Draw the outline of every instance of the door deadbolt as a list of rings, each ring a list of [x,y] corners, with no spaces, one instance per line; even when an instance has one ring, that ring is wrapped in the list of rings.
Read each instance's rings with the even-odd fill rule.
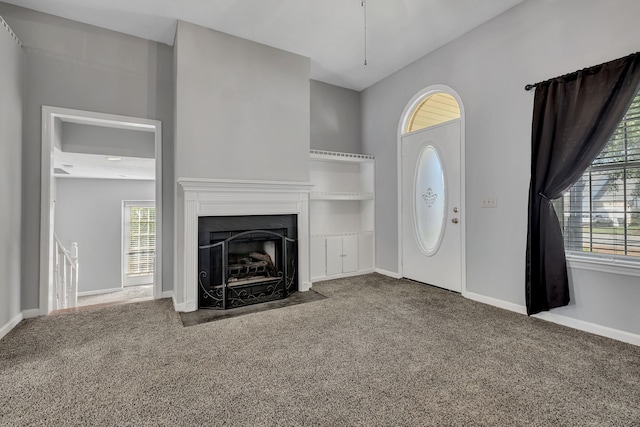
[[[454,213],[458,213],[459,212],[459,208],[458,207],[454,207],[453,210]]]

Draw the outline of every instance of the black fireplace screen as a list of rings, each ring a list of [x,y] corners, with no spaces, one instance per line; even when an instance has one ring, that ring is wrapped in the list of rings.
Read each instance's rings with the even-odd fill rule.
[[[297,256],[296,227],[295,215],[276,215],[278,216],[212,217],[201,218],[199,225],[199,253],[198,260],[199,268],[198,281],[199,297],[198,302],[199,308],[224,309],[285,298],[297,290],[297,281],[296,260]],[[246,227],[260,227],[247,229]]]

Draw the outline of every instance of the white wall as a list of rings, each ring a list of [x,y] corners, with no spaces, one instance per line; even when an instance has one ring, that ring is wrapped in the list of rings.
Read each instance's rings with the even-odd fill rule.
[[[525,252],[527,221],[527,199],[530,174],[530,141],[533,93],[524,91],[524,84],[533,83],[621,57],[638,50],[640,3],[636,0],[619,0],[614,3],[597,0],[529,0],[410,65],[364,91],[362,95],[364,152],[377,157],[376,201],[388,200],[394,203],[376,203],[377,267],[391,271],[398,271],[397,223],[397,180],[396,153],[397,131],[401,113],[411,97],[425,87],[435,84],[449,85],[461,96],[466,114],[466,181],[467,291],[518,305],[524,305]],[[640,295],[637,278],[581,271],[571,273],[573,293],[571,306],[553,311],[577,319],[638,334],[640,330],[640,310],[636,310]],[[498,209],[481,209],[481,199],[486,196],[497,196]]]
[[[4,27],[0,24],[0,174],[0,243],[0,339],[8,330],[4,326],[18,321],[21,314],[20,299],[21,267],[21,240],[20,236],[21,222],[21,182],[22,128],[23,67],[24,53],[12,36]]]
[[[127,200],[146,201],[155,199],[155,181],[144,181],[101,179],[56,178],[56,219],[55,230],[65,247],[69,248],[72,242],[78,242],[80,264],[78,289],[79,293],[119,288],[121,285],[122,233],[122,201]]]
[[[361,116],[360,93],[352,90],[343,88],[317,81],[311,80],[310,85],[310,100],[311,104],[310,113],[310,144],[313,149],[332,151],[357,153],[361,153]]]
[[[176,157],[176,177],[237,179],[308,182],[309,177],[309,155],[310,125],[309,76],[310,62],[307,58],[185,22],[179,20],[176,37]]]
[[[26,54],[26,63],[24,75],[25,88],[22,206],[24,213],[22,227],[23,253],[22,274],[22,309],[36,309],[39,304],[39,270],[32,267],[39,264],[40,213],[41,106],[45,105],[161,120],[163,127],[163,182],[167,183],[163,189],[163,289],[172,290],[173,274],[173,189],[170,184],[173,180],[173,96],[172,47],[4,3],[0,3],[0,12],[22,40]]]

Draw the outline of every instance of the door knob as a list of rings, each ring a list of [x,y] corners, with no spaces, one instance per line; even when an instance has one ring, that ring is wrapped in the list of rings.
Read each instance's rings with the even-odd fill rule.
[[[458,218],[454,218],[450,221],[452,221],[452,223],[457,224],[459,222]]]

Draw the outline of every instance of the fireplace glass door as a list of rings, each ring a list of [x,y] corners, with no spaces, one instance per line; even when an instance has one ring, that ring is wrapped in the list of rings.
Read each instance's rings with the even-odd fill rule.
[[[220,219],[221,224],[216,224],[199,231],[199,272],[198,276],[199,300],[199,308],[225,309],[285,298],[297,290],[296,258],[297,252],[295,220],[279,218],[274,223],[264,222],[262,215],[257,221],[255,217],[236,217],[230,222]],[[219,230],[226,223],[232,230]],[[253,227],[247,230],[239,228]]]

